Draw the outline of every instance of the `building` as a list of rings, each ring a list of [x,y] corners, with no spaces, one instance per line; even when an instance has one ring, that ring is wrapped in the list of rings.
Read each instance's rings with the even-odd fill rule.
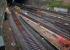
[[[63,0],[63,4],[65,5],[69,5],[70,4],[70,0]]]

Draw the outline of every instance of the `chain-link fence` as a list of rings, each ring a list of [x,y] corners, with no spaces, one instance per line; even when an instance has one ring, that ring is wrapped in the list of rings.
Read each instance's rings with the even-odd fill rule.
[[[0,0],[0,34],[1,36],[3,32],[2,28],[3,28],[2,24],[3,26],[4,15],[7,3],[6,4],[6,0]]]
[[[0,50],[5,50],[5,47],[3,37],[3,25],[4,15],[7,3],[6,4],[6,0],[0,0]]]

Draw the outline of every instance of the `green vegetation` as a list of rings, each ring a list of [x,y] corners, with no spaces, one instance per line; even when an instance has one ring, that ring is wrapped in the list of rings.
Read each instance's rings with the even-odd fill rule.
[[[62,6],[62,2],[64,1],[61,0],[53,0],[53,1],[49,3],[49,7],[61,7]]]
[[[68,3],[67,5],[63,5],[64,8],[66,8],[70,9],[70,5]]]
[[[51,0],[53,1],[49,3],[49,7],[53,8],[54,7],[60,7],[70,9],[70,5],[68,4],[63,4],[63,0]]]

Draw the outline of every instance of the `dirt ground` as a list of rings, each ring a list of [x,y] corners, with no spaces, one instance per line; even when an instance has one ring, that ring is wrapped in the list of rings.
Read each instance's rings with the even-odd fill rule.
[[[3,29],[4,33],[4,38],[6,46],[5,50],[18,50],[16,46],[15,38],[12,31],[8,21],[7,19],[6,21],[4,21],[3,27],[4,31]]]

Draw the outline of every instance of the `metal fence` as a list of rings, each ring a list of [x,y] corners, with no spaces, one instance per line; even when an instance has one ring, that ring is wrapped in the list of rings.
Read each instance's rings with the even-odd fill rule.
[[[3,33],[3,25],[4,15],[7,4],[6,0],[0,0],[0,35],[4,34]]]

